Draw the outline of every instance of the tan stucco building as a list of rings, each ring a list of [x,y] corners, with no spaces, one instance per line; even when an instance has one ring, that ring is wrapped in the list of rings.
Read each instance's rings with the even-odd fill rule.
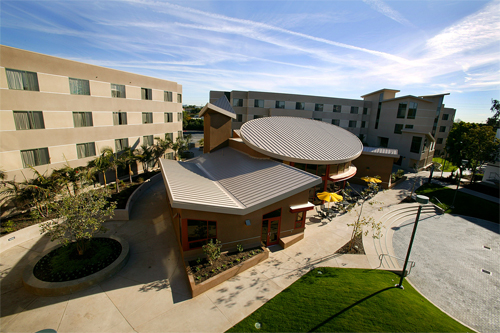
[[[407,170],[420,169],[431,162],[434,155],[439,155],[443,152],[448,134],[452,126],[456,110],[444,107],[443,99],[446,94],[427,96],[409,96],[395,97],[399,90],[384,89],[364,95],[361,100],[326,97],[276,93],[269,92],[235,91],[228,92],[218,91],[210,91],[210,102],[214,102],[223,95],[227,97],[236,113],[236,118],[232,124],[232,129],[238,129],[246,122],[250,120],[263,117],[282,116],[300,117],[318,120],[339,126],[358,136],[366,146],[397,149],[401,159],[396,162]]]
[[[72,167],[83,166],[106,146],[118,151],[127,146],[138,148],[143,144],[152,144],[155,136],[164,137],[166,133],[174,139],[182,133],[182,86],[174,82],[68,60],[5,46],[0,46],[0,168],[6,171],[8,179],[24,180],[23,174],[30,179],[33,173],[28,168],[29,164],[42,173],[63,166],[67,160]]]

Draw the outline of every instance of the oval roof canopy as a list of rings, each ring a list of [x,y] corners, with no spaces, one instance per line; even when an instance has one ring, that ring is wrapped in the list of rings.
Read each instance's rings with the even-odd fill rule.
[[[285,161],[315,164],[334,164],[346,162],[353,160],[360,156],[363,149],[361,141],[353,134],[337,126],[325,122],[296,117],[266,117],[252,120],[243,124],[240,130],[242,140],[253,149],[268,156]]]

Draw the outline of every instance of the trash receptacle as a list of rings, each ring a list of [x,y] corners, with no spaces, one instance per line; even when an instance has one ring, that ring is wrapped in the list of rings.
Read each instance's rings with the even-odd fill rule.
[[[429,197],[422,195],[417,195],[416,198],[417,202],[421,204],[428,204],[429,202]]]

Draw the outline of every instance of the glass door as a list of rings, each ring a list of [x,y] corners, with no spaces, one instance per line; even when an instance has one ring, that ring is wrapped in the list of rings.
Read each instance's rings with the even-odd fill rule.
[[[261,240],[263,244],[267,247],[268,246],[277,244],[279,241],[280,218],[278,217],[279,218],[267,219],[262,221],[262,231]]]

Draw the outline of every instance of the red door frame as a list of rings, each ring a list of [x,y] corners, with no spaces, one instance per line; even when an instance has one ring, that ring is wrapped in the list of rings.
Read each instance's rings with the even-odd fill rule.
[[[281,215],[280,217],[276,217],[265,219],[262,220],[262,224],[261,235],[262,238],[262,230],[264,226],[264,221],[268,221],[268,229],[266,243],[266,247],[273,245],[275,245],[279,243],[280,238],[281,220]],[[272,221],[276,221],[277,220],[278,221],[278,225],[277,238],[275,242],[271,243],[269,242],[270,230],[270,226]]]

